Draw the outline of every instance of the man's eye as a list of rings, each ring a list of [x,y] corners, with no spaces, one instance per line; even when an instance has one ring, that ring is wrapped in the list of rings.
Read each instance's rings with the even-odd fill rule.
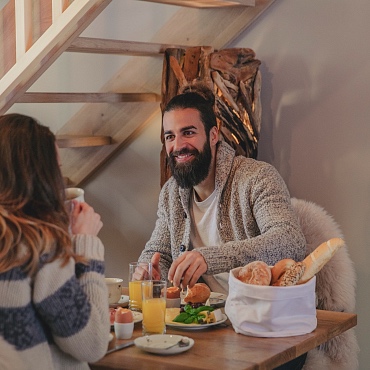
[[[185,131],[184,134],[185,136],[189,136],[194,134],[196,132],[192,131]]]
[[[169,141],[173,139],[173,135],[169,135],[165,136],[165,141]]]

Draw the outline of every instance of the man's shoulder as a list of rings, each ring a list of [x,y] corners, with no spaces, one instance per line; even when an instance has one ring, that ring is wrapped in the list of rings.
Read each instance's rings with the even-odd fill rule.
[[[244,170],[246,169],[250,172],[257,171],[263,169],[269,169],[271,168],[275,170],[275,168],[270,164],[264,161],[259,160],[252,158],[247,157],[240,155],[239,155],[235,157],[235,164],[240,170]]]
[[[219,144],[219,154],[221,154],[224,156],[234,157],[234,164],[236,164],[239,166],[246,166],[252,168],[250,169],[266,168],[273,167],[272,165],[264,161],[248,157],[238,154],[236,154],[235,150],[227,143],[224,141],[220,141]]]

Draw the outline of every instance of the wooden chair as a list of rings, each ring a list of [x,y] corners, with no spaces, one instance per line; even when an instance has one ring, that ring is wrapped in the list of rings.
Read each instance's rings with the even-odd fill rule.
[[[345,312],[354,312],[355,308],[355,299],[356,277],[353,263],[349,255],[347,245],[341,248],[317,275],[316,288],[317,309]],[[303,370],[317,370],[321,369],[330,370],[354,370],[358,368],[358,361],[357,357],[359,350],[354,330],[353,328],[336,337],[313,350],[309,351]],[[314,249],[322,243],[334,237],[338,237],[343,238],[342,231],[332,216],[317,204],[300,199],[292,198],[292,205],[297,215],[307,243],[307,254],[311,253]]]

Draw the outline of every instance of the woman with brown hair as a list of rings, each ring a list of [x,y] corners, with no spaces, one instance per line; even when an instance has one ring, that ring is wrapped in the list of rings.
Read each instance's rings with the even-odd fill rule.
[[[9,114],[0,117],[0,336],[15,349],[27,369],[89,369],[87,362],[95,362],[105,354],[108,345],[109,325],[109,311],[106,285],[104,279],[104,247],[97,235],[102,226],[101,218],[88,204],[75,202],[71,219],[65,209],[64,185],[58,161],[58,151],[53,133],[30,117],[18,114]]]

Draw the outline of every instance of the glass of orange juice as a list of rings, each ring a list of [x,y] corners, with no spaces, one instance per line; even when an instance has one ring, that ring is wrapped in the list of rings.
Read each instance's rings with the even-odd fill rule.
[[[149,262],[130,262],[129,265],[129,308],[134,311],[142,311],[142,294],[141,285],[142,281],[147,280],[151,280],[152,276],[152,264]]]
[[[143,335],[158,334],[164,334],[166,331],[165,319],[166,303],[166,297],[167,285],[166,281],[160,280],[153,280],[151,281],[142,281],[142,306],[143,322],[142,320]]]

